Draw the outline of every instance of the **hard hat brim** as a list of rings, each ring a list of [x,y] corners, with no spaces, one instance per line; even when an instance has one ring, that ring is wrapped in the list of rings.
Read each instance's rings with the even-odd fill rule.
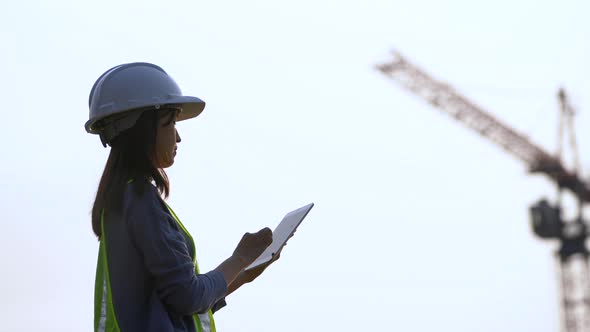
[[[182,111],[178,116],[177,121],[182,121],[196,117],[201,114],[205,107],[205,102],[197,97],[187,96],[171,96],[162,103],[155,103],[147,105],[143,105],[137,108],[133,108],[123,112],[129,116],[127,116],[131,121],[131,127],[139,117],[140,113],[134,113],[135,110],[146,108],[163,108],[167,105],[177,105],[181,107]],[[100,134],[100,131],[92,127],[98,121],[109,118],[110,114],[100,119],[93,119],[88,121],[85,126],[87,132],[93,134]]]
[[[172,99],[168,104],[181,104],[182,112],[178,116],[177,121],[181,121],[189,119],[196,117],[201,114],[205,107],[205,102],[197,97],[187,96],[179,96]]]

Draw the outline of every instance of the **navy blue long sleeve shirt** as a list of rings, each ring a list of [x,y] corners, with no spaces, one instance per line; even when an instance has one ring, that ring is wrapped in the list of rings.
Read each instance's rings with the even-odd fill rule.
[[[212,308],[217,309],[225,304],[224,296],[227,291],[227,284],[220,272],[214,271],[197,275],[192,258],[195,254],[190,243],[162,200],[156,188],[150,184],[146,184],[146,190],[142,195],[138,195],[134,187],[139,184],[132,183],[127,186],[124,195],[121,216],[105,214],[104,229],[107,241],[107,259],[115,314],[122,332],[143,331],[195,331],[192,314],[205,312]]]

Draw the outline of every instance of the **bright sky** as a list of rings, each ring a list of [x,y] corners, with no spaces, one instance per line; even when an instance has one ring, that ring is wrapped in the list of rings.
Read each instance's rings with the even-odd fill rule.
[[[56,1],[12,1],[0,11],[3,73],[0,84],[3,97],[2,174],[0,252],[2,267],[0,282],[2,329],[9,331],[90,331],[92,327],[94,274],[98,244],[91,231],[89,211],[108,150],[82,128],[88,117],[87,96],[96,78],[112,66],[131,61],[152,61],[171,73],[187,95],[199,96],[208,106],[199,118],[178,124],[182,139],[175,165],[169,170],[172,186],[171,205],[195,237],[201,270],[210,270],[230,255],[244,232],[276,225],[286,212],[312,201],[317,204],[282,254],[282,258],[261,277],[228,298],[228,306],[215,315],[219,331],[512,331],[558,332],[559,328],[558,279],[552,244],[535,239],[529,228],[528,206],[543,196],[554,197],[554,188],[540,176],[528,176],[522,164],[400,88],[373,69],[374,64],[388,59],[389,49],[396,48],[436,77],[451,83],[464,94],[550,151],[556,148],[557,109],[556,90],[563,83],[580,113],[576,120],[583,165],[589,165],[590,113],[590,30],[588,1],[317,1],[107,1]]]

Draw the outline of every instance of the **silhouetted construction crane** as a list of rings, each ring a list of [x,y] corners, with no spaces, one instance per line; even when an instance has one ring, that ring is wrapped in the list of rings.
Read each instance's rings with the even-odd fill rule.
[[[499,121],[479,106],[463,96],[449,84],[436,80],[415,65],[410,62],[398,52],[394,51],[392,60],[376,65],[377,69],[403,87],[449,115],[456,120],[495,143],[514,156],[525,162],[531,172],[545,174],[557,187],[558,197],[555,203],[550,203],[544,198],[530,207],[532,229],[536,235],[544,239],[557,239],[560,245],[556,253],[559,260],[561,284],[563,326],[564,332],[590,332],[590,271],[588,263],[589,252],[585,243],[589,233],[587,225],[583,218],[583,205],[590,202],[590,186],[580,178],[573,122],[573,110],[563,89],[559,89],[558,96],[561,108],[558,151],[554,156],[532,143],[527,137]],[[578,202],[577,217],[572,220],[565,220],[562,215],[561,193],[566,190],[572,193]],[[565,125],[569,127],[570,139],[574,160],[573,170],[568,170],[562,163],[562,144]]]

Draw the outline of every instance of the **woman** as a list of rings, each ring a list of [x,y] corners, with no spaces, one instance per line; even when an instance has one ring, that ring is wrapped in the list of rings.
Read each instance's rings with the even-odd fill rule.
[[[169,182],[164,169],[173,166],[177,145],[181,140],[175,127],[176,121],[197,117],[206,104],[196,97],[183,96],[175,81],[160,67],[147,63],[131,63],[115,67],[101,75],[92,88],[89,100],[90,118],[85,127],[88,132],[99,135],[104,146],[111,145],[111,150],[98,189],[92,212],[92,228],[100,242],[96,276],[94,324],[95,331],[216,331],[212,313],[225,305],[225,297],[242,285],[255,279],[271,262],[258,268],[245,270],[272,242],[272,233],[267,227],[254,234],[246,233],[231,256],[212,271],[201,274],[196,263],[194,241],[163,198],[169,195]]]

